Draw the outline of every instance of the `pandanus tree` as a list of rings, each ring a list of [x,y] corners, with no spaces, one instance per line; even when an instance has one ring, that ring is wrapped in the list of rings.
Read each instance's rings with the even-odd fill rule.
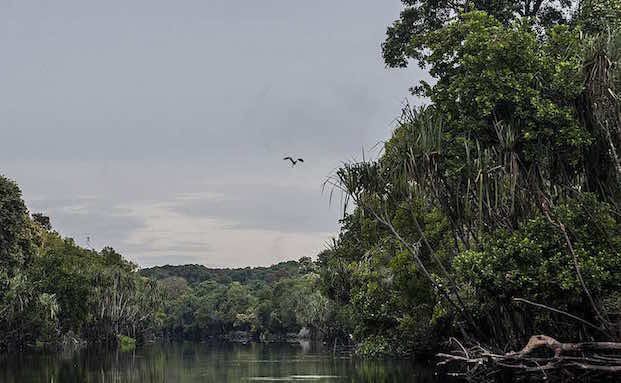
[[[99,271],[95,277],[91,307],[92,321],[89,326],[90,338],[97,342],[116,342],[117,336],[121,335],[142,338],[154,329],[150,327],[155,323],[158,310],[161,305],[162,294],[156,282],[139,276],[134,272],[128,272],[122,268],[114,267]]]
[[[16,183],[0,175],[0,350],[10,347],[20,347],[40,341],[47,341],[57,336],[59,307],[55,295],[40,292],[38,285],[31,275],[31,268],[38,255],[41,238],[40,228],[28,217],[28,211],[22,199],[20,190]]]
[[[519,344],[534,331],[562,331],[553,319],[571,323],[571,334],[589,339],[615,339],[618,331],[603,303],[605,295],[617,292],[621,274],[619,212],[620,181],[619,152],[621,129],[619,94],[619,29],[613,24],[600,25],[584,18],[587,2],[580,3],[574,19],[565,9],[569,2],[557,2],[558,17],[552,17],[553,2],[510,2],[518,7],[504,10],[485,8],[502,2],[468,2],[468,9],[445,9],[437,5],[452,7],[454,2],[405,1],[407,6],[400,20],[390,28],[383,52],[388,66],[402,66],[414,58],[436,79],[433,84],[423,82],[412,91],[429,99],[430,106],[414,108],[406,106],[391,140],[387,142],[380,160],[347,163],[327,181],[387,230],[390,236],[413,257],[418,274],[427,280],[442,303],[452,312],[463,337],[498,345]],[[443,256],[448,246],[429,240],[424,214],[438,210],[449,223],[449,257]],[[526,12],[519,12],[529,4],[540,8]]]

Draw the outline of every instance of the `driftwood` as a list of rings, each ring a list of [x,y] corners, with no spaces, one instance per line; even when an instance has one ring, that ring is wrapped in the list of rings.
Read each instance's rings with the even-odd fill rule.
[[[544,335],[537,335],[531,337],[522,350],[503,354],[492,353],[480,346],[467,350],[461,346],[459,351],[454,354],[441,353],[436,355],[442,360],[437,365],[458,364],[465,365],[467,371],[461,375],[469,377],[492,375],[495,371],[506,369],[521,373],[541,373],[545,379],[552,372],[565,372],[569,373],[578,371],[598,373],[621,376],[621,342],[597,342],[563,343],[551,337]]]

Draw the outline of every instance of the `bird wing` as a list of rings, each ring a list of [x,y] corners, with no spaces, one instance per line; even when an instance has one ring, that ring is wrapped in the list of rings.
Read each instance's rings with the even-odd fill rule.
[[[288,160],[292,161],[294,160],[290,157],[286,157],[282,159],[284,160]]]
[[[301,158],[297,158],[299,159],[296,161],[303,162],[305,161]]]

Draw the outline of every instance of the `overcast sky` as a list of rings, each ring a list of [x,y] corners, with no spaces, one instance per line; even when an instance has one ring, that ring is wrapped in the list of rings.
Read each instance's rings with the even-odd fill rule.
[[[360,157],[362,152],[389,136],[408,89],[423,74],[415,68],[389,71],[382,63],[380,46],[387,25],[397,18],[401,7],[400,0],[105,0],[0,0],[0,173],[19,182],[30,211],[48,214],[56,230],[85,246],[87,236],[95,249],[110,245],[140,265],[197,263],[209,266],[265,265],[317,254],[338,231],[339,206],[320,193],[322,182],[341,161]],[[302,156],[306,162],[293,168],[281,159],[286,155]]]

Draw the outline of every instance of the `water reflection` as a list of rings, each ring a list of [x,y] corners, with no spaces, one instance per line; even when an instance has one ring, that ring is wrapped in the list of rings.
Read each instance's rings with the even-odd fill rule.
[[[250,344],[246,345],[230,344],[173,343],[148,346],[129,353],[90,350],[69,354],[24,354],[17,356],[4,356],[0,361],[0,381],[10,383],[48,382],[52,383],[91,382],[105,383],[110,382],[261,382],[273,381],[296,382],[358,382],[391,383],[408,382],[423,383],[440,381],[430,369],[407,361],[370,361],[336,356],[314,344]]]

